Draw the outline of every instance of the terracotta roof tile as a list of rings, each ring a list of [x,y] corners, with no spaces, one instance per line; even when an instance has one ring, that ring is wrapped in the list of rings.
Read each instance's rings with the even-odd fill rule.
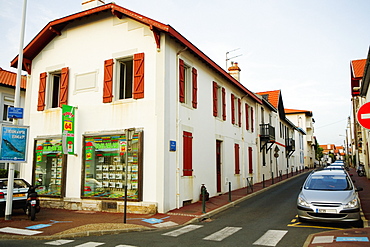
[[[363,76],[365,66],[366,62],[366,59],[362,59],[358,60],[352,60],[351,63],[353,71],[353,75],[351,75],[355,78],[362,78]]]
[[[271,91],[259,92],[255,94],[262,95],[260,96],[266,97],[267,100],[277,109],[278,109],[278,104],[280,92],[280,90],[273,90],[275,91]]]
[[[16,73],[4,70],[1,67],[0,69],[0,85],[3,85],[15,87],[16,85],[16,78],[17,74]],[[21,83],[21,87],[22,89],[26,89],[26,76],[22,76]]]
[[[294,114],[303,113],[309,116],[312,116],[312,111],[305,110],[291,109],[284,109],[285,113],[288,114]]]

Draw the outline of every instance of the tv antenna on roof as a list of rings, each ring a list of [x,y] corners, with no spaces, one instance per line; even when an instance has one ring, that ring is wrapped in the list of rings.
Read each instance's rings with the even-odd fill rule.
[[[228,66],[229,65],[227,65],[229,60],[237,57],[242,56],[242,54],[231,57],[230,58],[228,57],[229,53],[233,52],[240,49],[241,48],[239,48],[226,52],[226,71]]]

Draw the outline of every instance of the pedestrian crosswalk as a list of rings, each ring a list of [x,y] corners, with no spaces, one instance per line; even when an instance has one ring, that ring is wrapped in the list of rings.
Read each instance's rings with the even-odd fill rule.
[[[268,230],[261,236],[253,243],[253,246],[277,246],[278,244],[288,232],[287,230]],[[231,237],[238,232],[244,229],[241,227],[233,227],[229,226],[221,229],[217,231],[210,233],[205,237],[199,237],[199,240],[218,242],[220,242],[226,239]],[[72,246],[77,247],[92,247],[103,246],[107,243],[99,242],[88,242],[81,243],[76,240],[59,239],[57,240],[45,242],[45,245],[60,246],[64,246],[68,247]],[[202,229],[205,226],[201,225],[190,224],[174,230],[161,234],[162,236],[172,238],[180,237],[182,235],[189,234],[192,232]],[[130,245],[122,243],[113,247],[139,247],[141,244],[135,245]]]

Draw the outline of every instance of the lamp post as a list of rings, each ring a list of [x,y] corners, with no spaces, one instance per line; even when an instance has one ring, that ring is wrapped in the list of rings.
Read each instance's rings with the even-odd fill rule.
[[[132,137],[135,131],[135,128],[125,129],[126,140],[125,165],[125,189],[124,208],[124,223],[126,223],[127,209],[127,196],[128,178],[128,155],[131,150],[131,147]]]

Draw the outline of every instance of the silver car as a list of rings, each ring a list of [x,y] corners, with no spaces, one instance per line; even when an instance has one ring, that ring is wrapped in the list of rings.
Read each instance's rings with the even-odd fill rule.
[[[297,203],[298,217],[300,221],[304,221],[308,220],[326,222],[361,222],[360,211],[360,201],[357,192],[362,190],[362,188],[356,189],[348,173],[343,170],[329,170],[319,170],[311,173],[306,180],[298,197]]]

